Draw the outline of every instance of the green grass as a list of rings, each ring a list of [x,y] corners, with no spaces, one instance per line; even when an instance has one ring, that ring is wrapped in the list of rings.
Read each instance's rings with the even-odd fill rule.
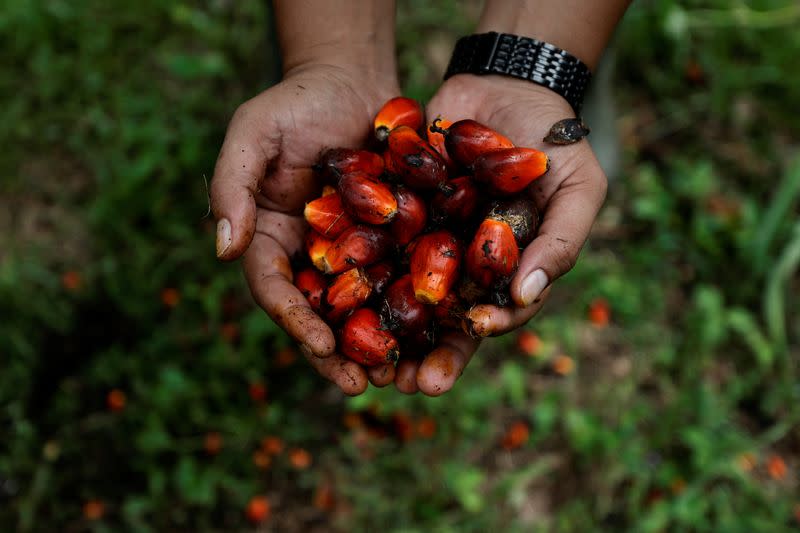
[[[800,93],[798,11],[791,2],[640,2],[629,12],[616,37],[615,93],[623,164],[578,267],[560,282],[544,311],[529,326],[544,342],[537,358],[521,354],[512,335],[487,342],[450,395],[437,399],[402,396],[388,388],[345,400],[301,362],[286,366],[276,357],[290,342],[251,302],[238,267],[215,262],[205,189],[228,119],[238,103],[268,85],[275,67],[268,13],[260,2],[141,2],[123,9],[85,0],[78,2],[6,2],[0,16],[0,92],[3,96],[0,201],[0,523],[21,531],[172,531],[247,530],[244,508],[252,495],[267,494],[273,506],[271,525],[276,531],[346,530],[351,531],[689,531],[738,532],[795,530],[800,440],[798,399],[800,218],[800,160],[793,156],[800,133]],[[476,10],[459,2],[400,2],[398,50],[406,93],[424,99],[433,94],[441,70],[430,51],[473,27]],[[254,466],[252,454],[266,434],[311,451],[314,464],[304,471],[293,468],[285,450],[263,471]],[[587,306],[600,297],[611,303],[611,325],[601,329],[587,322]],[[502,447],[503,434],[518,420],[531,427],[528,442],[513,451]],[[403,439],[403,428],[428,416],[436,422],[434,436]],[[103,519],[88,523],[81,510],[91,498],[105,503]],[[554,356],[571,355],[576,370],[563,378],[551,370]],[[204,451],[204,436],[213,430],[223,435],[223,450],[213,457]],[[128,404],[119,414],[105,408],[111,389],[124,390]],[[269,392],[265,406],[251,400],[247,387],[263,381]],[[333,487],[334,506],[313,505],[320,486]],[[785,477],[776,480],[769,472],[778,456],[789,465]],[[166,288],[178,290],[177,305],[163,303]],[[69,271],[81,278],[74,289],[62,278]]]

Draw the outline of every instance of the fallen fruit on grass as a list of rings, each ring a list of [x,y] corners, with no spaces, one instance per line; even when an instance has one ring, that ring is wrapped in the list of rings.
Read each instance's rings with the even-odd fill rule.
[[[421,105],[417,101],[410,98],[400,96],[388,100],[377,113],[373,123],[374,132],[376,137],[379,141],[385,141],[392,130],[399,126],[405,126],[415,130],[419,129],[423,125],[424,115]]]
[[[410,258],[410,271],[416,299],[426,304],[436,304],[446,296],[456,281],[461,257],[461,248],[458,241],[449,231],[440,230],[422,236],[414,241]]]
[[[379,315],[370,308],[361,308],[352,313],[345,322],[340,336],[339,349],[343,355],[365,366],[371,366],[395,362],[399,355],[398,340],[387,330],[382,325]]]
[[[506,196],[518,193],[527,187],[530,183],[544,174],[549,168],[549,159],[545,153],[531,148],[508,148],[490,152],[482,155],[474,160],[474,178],[477,182],[485,184],[493,194],[500,196]]]
[[[324,272],[328,274],[336,274],[352,268],[366,266],[378,261],[388,253],[391,242],[391,238],[385,230],[379,228],[363,225],[356,225],[346,230],[337,238],[327,250],[322,260]]]
[[[304,211],[304,217],[311,227],[319,233],[329,239],[334,239],[340,235],[344,230],[354,225],[355,221],[345,211],[340,194],[335,192],[320,197],[306,204]]]
[[[455,122],[448,127],[444,126],[440,119],[436,119],[429,128],[430,132],[443,135],[447,154],[455,161],[466,168],[471,168],[478,157],[484,154],[501,149],[511,148],[515,145],[506,137],[498,132],[476,121],[468,119]]]
[[[369,297],[372,291],[372,284],[364,271],[359,268],[353,268],[338,275],[327,289],[325,304],[326,316],[331,322],[335,323],[352,311],[363,305]]]
[[[362,174],[353,173],[344,175],[339,179],[339,193],[344,207],[352,216],[364,223],[378,225],[389,223],[397,213],[398,209],[397,202],[391,190],[386,184],[372,179]]]
[[[254,496],[248,503],[246,510],[246,515],[249,521],[254,524],[263,522],[270,516],[270,505],[268,499],[264,496]]]

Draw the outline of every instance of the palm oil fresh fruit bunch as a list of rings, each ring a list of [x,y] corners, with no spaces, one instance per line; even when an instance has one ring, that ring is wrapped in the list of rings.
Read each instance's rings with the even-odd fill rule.
[[[467,329],[463,319],[465,311],[478,302],[509,306],[509,284],[518,268],[522,249],[535,238],[539,217],[526,187],[550,169],[547,154],[531,148],[518,147],[502,134],[473,120],[450,122],[438,118],[426,127],[422,106],[411,98],[397,97],[388,101],[374,118],[372,149],[333,148],[323,153],[314,169],[325,185],[320,197],[306,204],[304,215],[309,227],[305,242],[306,256],[295,272],[295,283],[312,306],[336,332],[339,352],[365,366],[394,363],[400,355],[415,357],[425,355],[443,329]]]

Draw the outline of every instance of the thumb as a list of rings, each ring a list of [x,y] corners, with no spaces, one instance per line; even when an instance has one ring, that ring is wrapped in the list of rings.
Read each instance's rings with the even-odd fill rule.
[[[264,116],[258,117],[259,112],[263,115],[263,107],[256,106],[254,100],[250,100],[239,107],[232,118],[216,164],[210,192],[212,211],[217,222],[216,252],[219,259],[226,260],[233,260],[241,256],[248,247],[254,235],[256,224],[256,209],[255,196],[265,175],[268,164],[277,155],[279,148],[276,138],[262,134],[263,130]]]
[[[552,195],[547,205],[538,235],[525,250],[522,256],[519,269],[511,283],[511,296],[519,307],[527,307],[535,301],[546,287],[573,267],[588,236],[595,218],[605,199],[607,188],[607,178],[592,154],[591,161],[583,165],[564,181]]]

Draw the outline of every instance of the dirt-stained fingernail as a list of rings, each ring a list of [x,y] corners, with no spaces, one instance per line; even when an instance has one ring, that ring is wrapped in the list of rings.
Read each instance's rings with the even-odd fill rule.
[[[230,222],[227,218],[222,218],[217,222],[216,247],[216,253],[218,258],[222,258],[232,244],[232,231]]]
[[[549,281],[546,273],[541,269],[537,269],[522,281],[520,290],[522,302],[524,306],[528,306],[535,301],[547,286]]]

